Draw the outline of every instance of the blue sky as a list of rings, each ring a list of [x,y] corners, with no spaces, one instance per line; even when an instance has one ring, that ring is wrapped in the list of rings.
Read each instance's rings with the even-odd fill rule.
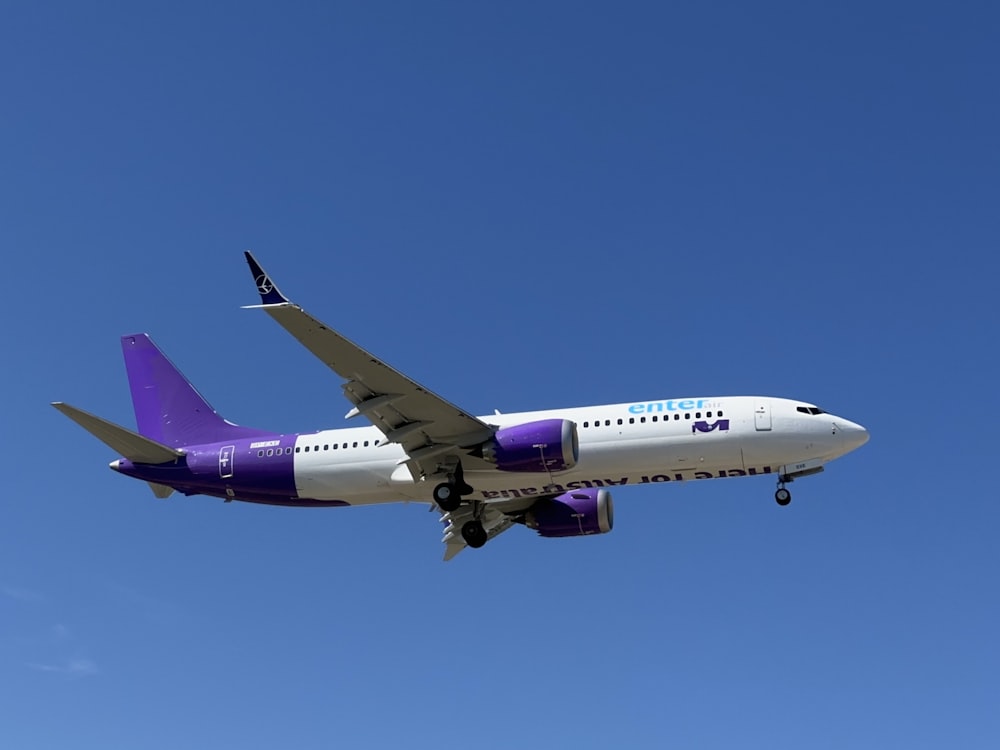
[[[5,267],[5,487],[0,528],[0,746],[29,748],[324,747],[538,747],[995,748],[1000,740],[997,442],[989,417],[997,379],[1000,158],[998,10],[990,3],[213,3],[6,4],[0,24],[0,239]],[[238,309],[256,300],[240,251],[251,247],[287,295],[417,380],[475,413],[703,395],[762,394],[806,399],[869,427],[871,443],[795,487],[793,505],[776,507],[771,478],[618,489],[615,532],[601,537],[546,541],[521,528],[443,565],[437,518],[418,505],[335,510],[288,510],[185,497],[156,502],[145,486],[107,471],[113,454],[47,405],[61,399],[125,424],[134,424],[117,337],[147,330],[224,416],[240,423],[291,432],[340,425],[347,407],[334,377],[262,313]]]

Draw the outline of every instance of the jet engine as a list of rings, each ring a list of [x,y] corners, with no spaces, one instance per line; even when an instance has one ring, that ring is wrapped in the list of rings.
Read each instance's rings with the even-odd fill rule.
[[[482,446],[482,455],[484,459],[496,465],[498,469],[511,472],[554,472],[572,468],[578,460],[579,444],[576,423],[570,420],[548,419],[499,429],[491,440]]]
[[[611,494],[608,490],[596,488],[570,491],[553,498],[539,501],[525,515],[525,525],[536,530],[542,537],[565,537],[598,534],[610,532],[613,527],[613,504]]]

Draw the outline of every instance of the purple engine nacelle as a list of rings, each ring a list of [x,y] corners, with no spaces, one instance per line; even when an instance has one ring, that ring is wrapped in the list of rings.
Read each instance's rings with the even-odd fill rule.
[[[594,488],[570,491],[556,497],[539,501],[526,513],[525,522],[527,526],[538,531],[539,535],[546,537],[568,537],[607,533],[613,529],[613,504],[611,494],[608,490]]]
[[[579,441],[575,422],[561,419],[548,419],[499,429],[492,440],[483,445],[483,458],[497,466],[500,470],[514,472],[554,472],[572,468],[577,463],[579,452]]]

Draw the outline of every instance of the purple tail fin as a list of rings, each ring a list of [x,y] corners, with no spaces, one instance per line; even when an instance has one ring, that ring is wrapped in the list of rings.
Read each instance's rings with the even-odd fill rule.
[[[265,431],[237,426],[224,420],[156,346],[146,333],[123,336],[121,340],[138,429],[141,434],[163,444],[175,447],[224,441],[271,434]]]

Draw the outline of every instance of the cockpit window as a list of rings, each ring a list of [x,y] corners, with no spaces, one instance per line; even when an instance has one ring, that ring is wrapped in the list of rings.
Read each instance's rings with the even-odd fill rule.
[[[825,411],[817,407],[798,406],[795,411],[802,413],[812,415],[817,415],[826,413]]]

